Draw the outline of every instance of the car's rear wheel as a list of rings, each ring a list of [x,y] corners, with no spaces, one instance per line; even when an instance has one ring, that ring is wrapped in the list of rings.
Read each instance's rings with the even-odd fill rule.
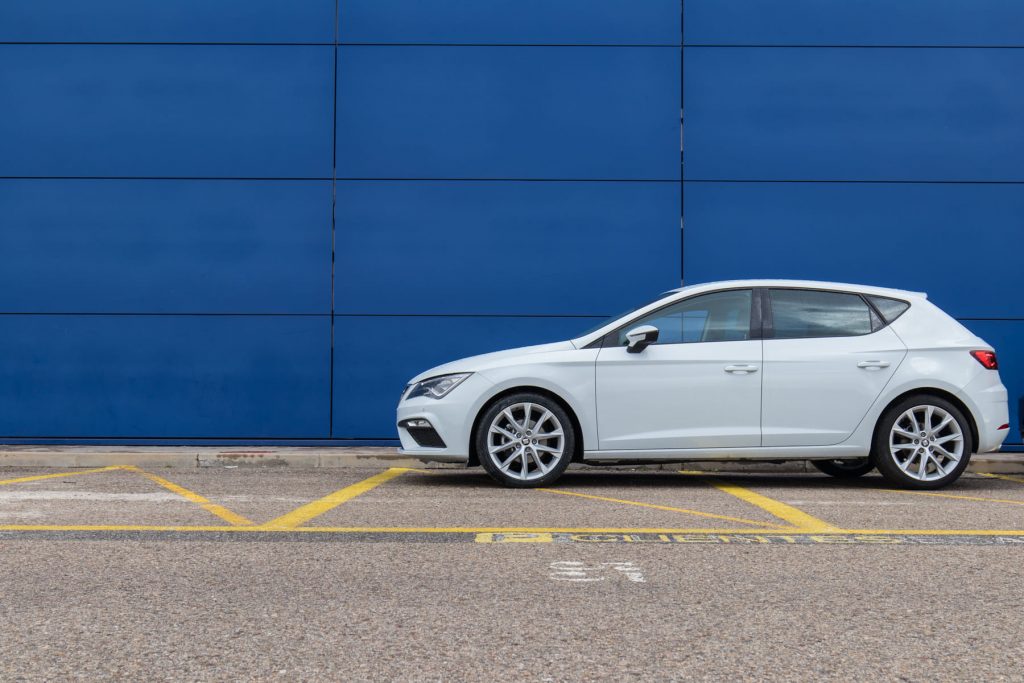
[[[869,457],[850,460],[811,460],[812,465],[822,472],[831,476],[839,478],[856,478],[865,475],[874,469],[874,465]]]
[[[564,472],[572,458],[576,443],[576,436],[569,415],[557,402],[544,395],[523,392],[505,397],[488,407],[479,420],[474,439],[480,463],[490,476],[505,486],[521,488],[545,486],[553,482]]]
[[[968,464],[973,448],[973,442],[969,424],[959,408],[943,398],[929,395],[910,396],[889,409],[880,420],[875,434],[872,454],[876,465],[886,479],[900,487],[918,489],[935,489],[949,484],[958,479]]]

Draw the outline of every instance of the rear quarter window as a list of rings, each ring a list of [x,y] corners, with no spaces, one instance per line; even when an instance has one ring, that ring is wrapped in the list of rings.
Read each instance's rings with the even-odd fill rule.
[[[868,295],[867,298],[882,316],[887,324],[892,322],[906,311],[911,306],[908,302],[901,300],[887,297]]]

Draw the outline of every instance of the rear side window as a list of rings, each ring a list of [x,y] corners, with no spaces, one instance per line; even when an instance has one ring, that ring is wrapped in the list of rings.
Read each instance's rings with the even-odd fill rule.
[[[869,334],[880,326],[867,303],[858,294],[794,289],[770,289],[770,295],[774,338],[783,339],[854,336]]]
[[[876,307],[883,317],[887,324],[892,322],[906,311],[910,305],[908,302],[896,299],[885,297],[868,295],[867,297],[871,304]]]

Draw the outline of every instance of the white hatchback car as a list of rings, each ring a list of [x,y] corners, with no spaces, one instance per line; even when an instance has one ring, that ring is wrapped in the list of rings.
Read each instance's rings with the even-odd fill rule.
[[[547,485],[560,476],[572,460],[595,464],[713,460],[811,460],[822,472],[841,477],[859,476],[876,467],[892,483],[909,488],[937,488],[953,482],[963,472],[972,453],[998,450],[1008,432],[1008,404],[993,348],[928,301],[925,294],[873,287],[809,281],[750,280],[700,284],[671,291],[572,340],[470,357],[428,370],[410,381],[397,408],[402,452],[423,460],[479,464],[497,481],[516,488]]]

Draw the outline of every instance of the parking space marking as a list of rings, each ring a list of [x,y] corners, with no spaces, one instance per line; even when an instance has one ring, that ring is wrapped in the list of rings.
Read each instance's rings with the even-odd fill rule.
[[[608,502],[642,507],[659,510],[686,514],[719,520],[735,522],[753,526],[757,528],[785,528],[780,525],[764,522],[759,522],[742,518],[720,515],[699,511],[640,502],[593,495],[548,488],[541,488],[537,490],[556,494],[574,496],[588,499]]]
[[[940,539],[934,543],[982,543],[1024,546],[1024,529],[853,529],[836,527],[795,507],[733,483],[733,479],[700,472],[682,471],[769,514],[786,525],[643,502],[554,489],[539,489],[568,496],[723,520],[723,528],[575,527],[571,526],[527,527],[450,526],[446,527],[392,526],[306,526],[309,522],[340,505],[374,489],[404,473],[420,471],[410,468],[391,468],[301,506],[269,522],[258,524],[173,482],[130,465],[121,465],[0,480],[0,485],[114,471],[138,473],[176,495],[200,506],[223,520],[221,525],[158,524],[0,524],[2,539],[13,539],[25,531],[23,538],[82,540],[128,537],[149,538],[223,540],[244,537],[287,540],[316,539],[357,542],[452,542],[456,541],[499,542],[745,543],[801,544],[858,543],[926,544],[928,538]],[[1024,505],[1024,501],[923,491],[891,491],[979,502]],[[986,476],[1023,483],[1024,479],[995,475]],[[98,494],[94,495],[168,495],[164,494]],[[59,493],[42,491],[43,496]],[[74,492],[85,496],[88,491]]]
[[[342,504],[375,488],[380,485],[409,471],[409,468],[390,468],[385,471],[354,484],[341,489],[283,515],[262,525],[261,528],[266,530],[287,529],[295,529]]]
[[[618,562],[603,562],[596,564],[589,564],[579,561],[556,561],[549,564],[549,578],[556,581],[577,582],[587,583],[604,581],[610,578],[622,577],[632,583],[642,583],[646,581],[641,569],[637,564],[628,561]]]
[[[71,472],[29,476],[10,479],[0,481],[0,485],[4,485],[29,482],[41,480],[74,476],[110,471],[123,470],[125,466],[108,466],[106,467],[83,470],[79,470]]]
[[[200,495],[165,479],[134,466],[124,466],[125,470],[137,473],[183,498],[198,505],[202,508],[234,526],[245,526],[254,525],[252,521],[218,504],[212,502]]]
[[[928,491],[917,491],[894,489],[881,489],[888,492],[894,493],[929,496],[969,501],[973,501],[1019,505],[1024,505],[1024,501],[1017,500],[997,499],[981,497],[941,493]]]
[[[701,475],[702,479],[719,490],[743,500],[788,523],[794,528],[804,531],[825,532],[837,532],[842,530],[824,521],[810,515],[792,506],[716,477],[705,476],[701,473],[696,473]],[[681,473],[691,475],[695,473],[690,471],[681,471]]]
[[[981,476],[1009,481],[1017,483],[1024,484],[1024,478],[1001,474],[989,473],[977,473]]]

